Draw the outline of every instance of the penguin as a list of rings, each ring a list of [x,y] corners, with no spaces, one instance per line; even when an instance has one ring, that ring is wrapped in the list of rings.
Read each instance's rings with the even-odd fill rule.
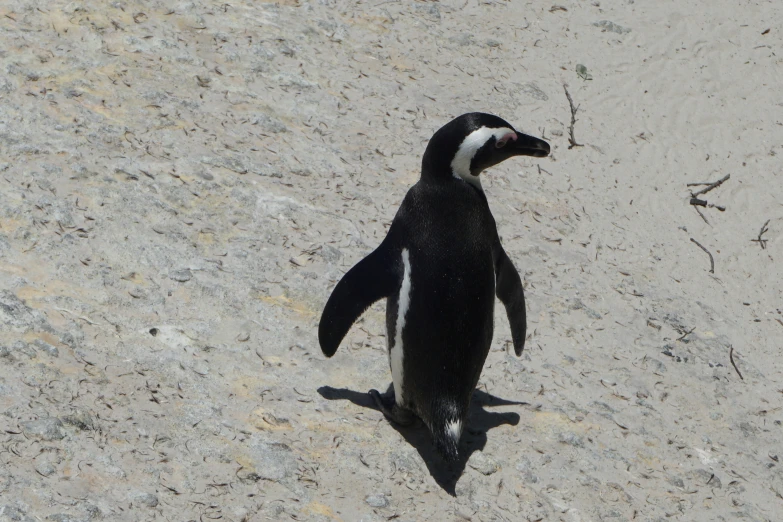
[[[353,266],[337,284],[324,307],[317,331],[323,355],[331,357],[354,322],[373,303],[386,297],[386,321],[388,353],[394,389],[384,396],[374,389],[368,392],[387,419],[405,427],[420,418],[430,432],[436,449],[446,462],[457,462],[459,440],[466,424],[470,402],[492,342],[495,296],[503,303],[509,320],[516,356],[522,355],[526,333],[526,313],[523,288],[518,272],[504,250],[480,178],[482,171],[514,156],[546,157],[550,151],[548,142],[519,132],[499,116],[483,113],[468,113],[455,118],[434,133],[423,155],[420,179],[407,193],[383,241],[373,252]]]

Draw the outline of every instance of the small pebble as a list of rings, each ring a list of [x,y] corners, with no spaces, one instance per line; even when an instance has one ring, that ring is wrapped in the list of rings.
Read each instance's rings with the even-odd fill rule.
[[[149,493],[141,493],[133,496],[133,501],[138,504],[151,508],[157,507],[159,502],[157,496],[153,494]]]
[[[681,478],[674,476],[667,478],[667,482],[673,486],[678,487],[676,488],[684,489],[685,487],[684,481]]]
[[[576,447],[580,447],[584,446],[584,442],[582,438],[576,434],[567,430],[566,432],[561,432],[558,436],[559,442],[570,445]]]
[[[141,299],[146,297],[147,295],[145,290],[139,287],[135,287],[131,289],[130,289],[128,293],[132,297],[136,299]]]
[[[372,507],[379,508],[383,508],[388,506],[388,500],[385,495],[381,494],[373,494],[375,495],[370,495],[365,498],[365,502]]]
[[[475,451],[470,457],[467,465],[483,474],[488,476],[498,471],[499,467],[498,463],[491,457],[479,451]]]
[[[40,419],[23,423],[21,425],[24,432],[27,436],[49,441],[59,440],[63,439],[66,435],[64,431],[62,422],[57,417],[49,417],[51,418]]]
[[[198,361],[193,364],[192,368],[195,373],[202,376],[205,376],[209,374],[209,366],[204,361]]]
[[[50,462],[46,461],[38,462],[35,469],[41,476],[48,477],[54,473],[55,473],[56,469]]]
[[[613,32],[619,34],[625,34],[631,32],[631,29],[623,27],[610,21],[606,20],[602,20],[597,22],[593,23],[594,26],[601,28],[606,31]]]
[[[188,269],[181,269],[183,270],[178,270],[170,272],[169,277],[171,279],[178,282],[186,282],[192,279],[192,272]]]

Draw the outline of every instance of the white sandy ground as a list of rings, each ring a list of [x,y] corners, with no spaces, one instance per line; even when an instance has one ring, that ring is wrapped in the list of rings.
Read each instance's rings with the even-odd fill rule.
[[[48,2],[6,0],[0,11],[0,520],[300,520],[556,520],[779,520],[783,507],[783,366],[780,355],[783,339],[783,199],[780,155],[783,151],[783,4],[777,1],[486,1],[346,1]],[[507,321],[498,306],[495,338],[462,448],[471,457],[457,481],[440,468],[422,429],[398,432],[371,406],[364,392],[390,384],[381,302],[371,308],[330,361],[322,357],[315,335],[320,310],[339,277],[380,242],[417,169],[428,138],[441,124],[466,111],[490,111],[553,144],[550,159],[512,159],[482,176],[506,249],[526,281],[530,336],[523,358],[513,357]],[[730,179],[703,197],[727,209],[703,208],[708,225],[688,203],[688,182],[715,181],[730,173]],[[563,82],[579,107],[574,137],[585,147],[567,148],[570,113]],[[709,257],[689,239],[702,243],[715,257],[715,273],[709,273]],[[753,240],[768,219],[765,248]],[[587,65],[592,81],[576,76],[576,64]]]

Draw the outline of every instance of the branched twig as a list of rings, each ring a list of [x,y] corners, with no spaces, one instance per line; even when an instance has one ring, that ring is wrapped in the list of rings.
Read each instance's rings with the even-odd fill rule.
[[[697,198],[697,196],[707,193],[720,185],[730,178],[730,174],[727,174],[726,176],[716,182],[702,183],[688,183],[687,186],[690,187],[704,185],[708,185],[703,189],[696,192],[691,192],[690,205],[694,206],[696,210],[705,222],[709,225],[709,223],[698,207],[715,208],[722,212],[726,210],[725,206],[712,204],[705,200]]]
[[[725,177],[713,183],[711,183],[705,188],[691,195],[694,198],[699,195],[704,194],[710,191],[719,186],[731,177],[729,173]],[[688,186],[699,185],[703,185],[703,183],[696,184],[688,184]]]
[[[695,331],[696,327],[693,327],[692,329],[686,332],[680,337],[676,340],[679,341],[683,341],[685,337]]]
[[[762,235],[768,231],[767,225],[771,221],[768,219],[761,228],[757,239],[753,239],[750,241],[754,242],[758,242],[760,246],[762,249],[766,249],[766,242],[769,240],[763,239],[762,240]]]
[[[564,84],[563,87],[568,100],[570,106],[571,116],[571,121],[569,129],[569,149],[576,147],[582,147],[583,145],[576,142],[574,135],[574,126],[576,122],[575,114],[578,110],[578,106],[575,107],[571,96],[567,88],[567,84]]]
[[[742,381],[744,379],[735,362],[733,356],[733,346],[731,346],[730,349],[730,360],[734,368]]]
[[[714,273],[714,260],[712,255],[706,248],[693,238],[689,239],[698,246],[709,255],[711,265],[710,272],[710,273]]]

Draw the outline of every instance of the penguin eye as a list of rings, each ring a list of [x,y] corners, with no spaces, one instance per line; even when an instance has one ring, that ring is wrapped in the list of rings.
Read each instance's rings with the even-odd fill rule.
[[[507,140],[502,139],[498,141],[497,141],[495,145],[495,147],[499,149],[504,147],[507,144]]]

